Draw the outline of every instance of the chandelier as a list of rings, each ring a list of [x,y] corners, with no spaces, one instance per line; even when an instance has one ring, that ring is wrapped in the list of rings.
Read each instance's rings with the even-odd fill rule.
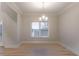
[[[42,5],[43,13],[41,17],[39,17],[39,21],[48,21],[48,17],[46,16],[45,15],[45,11],[44,2],[42,2]]]

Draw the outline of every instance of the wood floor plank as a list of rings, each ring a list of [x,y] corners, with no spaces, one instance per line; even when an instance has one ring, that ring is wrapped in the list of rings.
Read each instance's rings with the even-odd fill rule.
[[[11,56],[36,56],[34,55],[38,56],[36,55],[41,56],[76,56],[76,55],[62,46],[56,43],[57,44],[22,44],[20,47],[16,48],[8,48],[0,47],[0,55]]]

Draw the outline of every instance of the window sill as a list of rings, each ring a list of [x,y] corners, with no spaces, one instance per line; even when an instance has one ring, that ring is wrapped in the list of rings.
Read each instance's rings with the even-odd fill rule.
[[[31,37],[34,38],[50,38],[48,37],[44,36],[46,37]]]

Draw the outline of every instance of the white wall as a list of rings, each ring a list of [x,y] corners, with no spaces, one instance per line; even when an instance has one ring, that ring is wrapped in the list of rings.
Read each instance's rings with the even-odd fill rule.
[[[45,41],[57,41],[58,37],[58,31],[57,33],[58,29],[58,20],[57,22],[58,19],[56,15],[54,14],[46,14],[46,17],[47,15],[49,19],[48,22],[49,30],[48,28],[49,32],[49,38],[32,38],[31,35],[31,25],[32,21],[36,20],[41,16],[43,15],[41,14],[35,14],[31,13],[33,14],[27,14],[27,13],[23,15],[23,24],[22,28],[23,26],[22,30],[23,28],[22,32],[23,30],[22,37],[23,38],[22,41],[35,41],[33,40],[38,41],[42,41],[40,40]]]
[[[0,22],[1,20],[1,2],[0,4]],[[1,40],[1,35],[0,38],[0,43],[2,39]]]
[[[0,23],[1,21],[1,2],[0,4]],[[2,42],[2,37],[0,35],[0,42]]]
[[[2,7],[1,5],[2,11],[3,25],[3,33],[4,31],[3,35],[4,45],[6,48],[11,48],[18,47],[18,45],[19,45],[21,40],[20,36],[19,32],[20,34],[20,31],[21,27],[19,26],[21,22],[20,23],[21,20],[21,16],[20,18],[21,15],[21,11],[20,13],[19,9],[16,9],[18,8],[14,5],[16,4],[10,3],[2,3]],[[13,15],[12,11],[11,13],[9,16],[8,13],[5,12],[9,10],[10,12],[9,8],[7,10],[7,5],[9,7],[14,11],[16,12],[17,16],[17,22],[13,21],[15,20],[10,17],[11,14],[12,16]],[[15,16],[16,15],[14,15],[14,16]]]
[[[73,3],[71,6],[66,9],[65,7],[64,13],[63,11],[59,18],[59,30],[60,42],[62,42],[64,46],[71,50],[72,51],[79,55],[79,3]]]

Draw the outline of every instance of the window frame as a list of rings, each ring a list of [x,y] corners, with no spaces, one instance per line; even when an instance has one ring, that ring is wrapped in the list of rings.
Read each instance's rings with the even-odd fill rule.
[[[49,22],[47,21],[33,21],[32,20],[31,25],[31,37],[34,38],[49,38],[49,23],[48,26],[48,35],[46,36],[41,36],[39,35],[38,37],[32,36],[32,21],[33,22],[39,22],[39,23],[40,24],[40,22]],[[39,25],[39,27],[41,26]],[[39,29],[39,30],[40,30],[41,29]],[[39,31],[39,33],[40,33],[40,32]]]

